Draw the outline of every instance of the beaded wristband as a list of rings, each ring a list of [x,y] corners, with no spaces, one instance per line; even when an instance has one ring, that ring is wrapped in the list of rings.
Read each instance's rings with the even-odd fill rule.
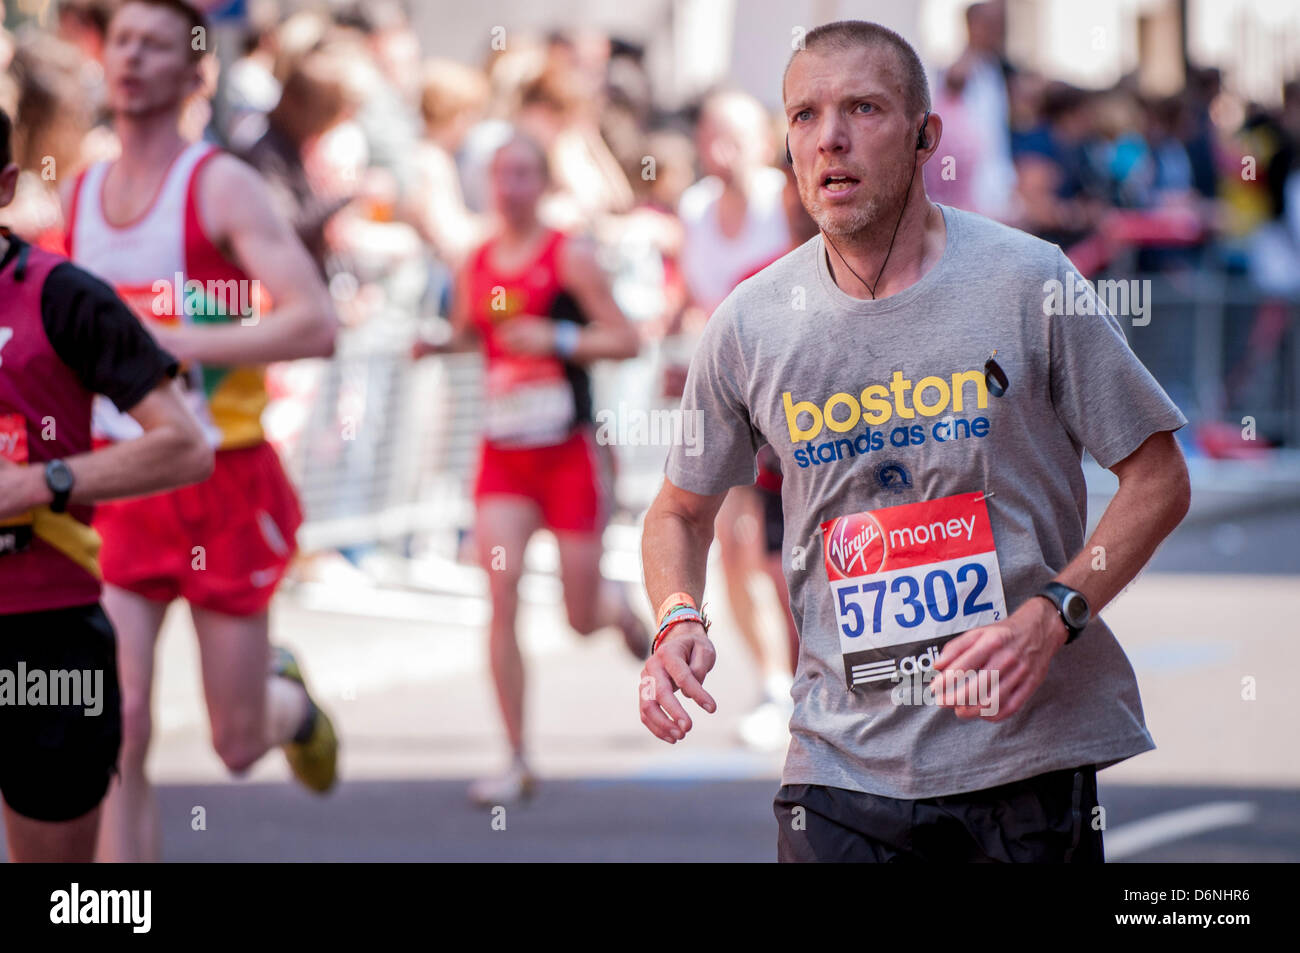
[[[689,593],[679,591],[671,594],[661,603],[656,614],[656,621],[661,622],[670,610],[684,605],[693,608],[699,608]]]
[[[662,614],[657,628],[661,628],[671,619],[678,617],[680,613],[694,613],[698,611],[694,607],[687,605],[676,605],[669,608],[667,612]]]
[[[696,622],[702,626],[707,634],[710,624],[709,620],[700,612],[689,606],[683,606],[671,611],[669,615],[661,624],[652,644],[651,652],[652,656],[667,633],[676,624],[687,622]]]
[[[669,612],[660,622],[659,627],[661,629],[675,621],[683,618],[700,619],[701,615],[694,607],[686,606],[680,606],[672,609]]]

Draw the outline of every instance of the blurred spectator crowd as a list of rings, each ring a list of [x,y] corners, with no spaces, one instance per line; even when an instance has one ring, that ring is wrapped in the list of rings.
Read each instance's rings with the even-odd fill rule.
[[[205,61],[207,85],[186,116],[190,136],[206,135],[242,155],[265,175],[354,322],[375,305],[375,278],[416,259],[428,266],[422,304],[437,313],[445,302],[449,275],[488,230],[485,164],[513,122],[548,149],[557,185],[544,213],[552,225],[589,232],[630,260],[628,267],[658,274],[657,293],[631,295],[630,313],[662,330],[692,302],[708,310],[724,286],[783,250],[777,219],[786,219],[786,239],[806,233],[793,192],[779,187],[781,121],[738,90],[669,113],[657,105],[639,45],[586,30],[484,40],[477,64],[425,57],[401,3],[383,1],[297,12],[272,0],[251,6],[250,22],[220,40],[242,44],[222,73],[211,56]],[[931,197],[1002,219],[1069,248],[1107,231],[1127,213],[1142,213],[1160,225],[1143,231],[1143,270],[1190,263],[1247,269],[1268,289],[1295,291],[1300,281],[1300,79],[1286,84],[1279,109],[1243,101],[1224,89],[1217,69],[1192,67],[1181,93],[1155,98],[1140,94],[1135,73],[1106,90],[1084,90],[1014,66],[1005,55],[1002,5],[982,2],[967,9],[968,42],[958,60],[933,74],[934,109],[945,119],[943,144],[924,172]],[[25,174],[12,224],[49,242],[59,231],[58,182],[117,148],[103,115],[100,64],[109,0],[64,0],[53,24],[0,33],[0,103],[16,116],[18,155]],[[719,244],[748,245],[731,256],[742,274],[718,272],[711,253],[682,259],[683,246],[718,202]]]
[[[1290,296],[1300,293],[1300,77],[1285,84],[1280,108],[1243,100],[1224,88],[1217,68],[1189,66],[1184,89],[1170,96],[1142,95],[1135,71],[1108,89],[1086,90],[1017,67],[1006,58],[1002,7],[996,3],[979,3],[966,10],[968,43],[957,61],[935,75],[933,99],[946,124],[938,158],[953,155],[956,175],[945,179],[941,160],[926,166],[927,189],[935,200],[972,208],[1061,244],[1086,274],[1108,264],[1121,247],[1136,251],[1132,263],[1143,273],[1181,267],[1217,268],[1248,273],[1262,291]],[[962,175],[962,165],[976,172]]]
[[[261,170],[325,276],[348,328],[436,319],[446,313],[454,271],[491,228],[486,165],[514,124],[530,133],[548,152],[554,185],[542,212],[547,223],[596,237],[620,304],[650,341],[686,341],[733,285],[814,234],[783,158],[784,121],[740,90],[715,90],[683,109],[666,110],[656,100],[641,45],[584,28],[535,35],[483,36],[476,63],[426,57],[403,5],[387,0],[317,8],[268,0],[250,3],[248,21],[216,31],[223,56],[204,59],[206,85],[185,113],[186,133],[217,140]],[[1159,99],[1141,95],[1134,75],[1105,90],[1083,90],[1015,66],[1007,60],[1002,6],[983,2],[967,10],[967,45],[957,60],[932,74],[934,109],[944,120],[942,144],[924,174],[931,198],[991,215],[1061,244],[1086,274],[1095,274],[1122,256],[1137,270],[1215,269],[1245,274],[1263,291],[1285,297],[1300,296],[1300,79],[1287,83],[1280,108],[1243,101],[1224,87],[1217,69],[1191,66],[1183,91]],[[105,0],[63,0],[49,23],[0,32],[0,105],[15,116],[22,178],[7,224],[50,247],[61,248],[60,185],[92,161],[113,156],[118,146],[103,114],[101,55],[109,6]],[[690,348],[685,343],[663,369],[662,396],[671,396]]]

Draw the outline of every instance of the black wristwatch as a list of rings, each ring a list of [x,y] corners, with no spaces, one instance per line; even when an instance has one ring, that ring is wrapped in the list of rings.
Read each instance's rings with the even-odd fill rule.
[[[66,511],[70,495],[74,485],[74,477],[72,471],[63,460],[58,459],[47,462],[44,470],[45,480],[54,497],[48,508],[55,513],[62,513]]]
[[[1074,641],[1088,624],[1091,618],[1090,607],[1086,598],[1082,593],[1058,582],[1050,582],[1037,594],[1049,600],[1055,605],[1065,624],[1068,633],[1066,641],[1067,645]]]

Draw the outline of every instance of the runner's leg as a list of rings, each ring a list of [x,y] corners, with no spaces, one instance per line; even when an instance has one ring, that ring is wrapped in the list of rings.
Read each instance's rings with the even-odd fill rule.
[[[773,584],[781,607],[786,629],[787,644],[789,652],[789,666],[792,675],[797,669],[799,650],[799,637],[797,628],[789,608],[789,593],[784,571],[783,558],[781,552],[766,554],[765,561],[765,569]]]
[[[644,624],[636,616],[630,604],[625,588],[601,575],[600,564],[603,552],[603,542],[600,533],[556,531],[560,562],[560,571],[568,622],[583,637],[610,626],[619,627],[629,650],[640,659],[647,654],[647,635]]]
[[[5,804],[4,815],[9,856],[10,862],[64,862],[87,863],[94,859],[101,812],[101,807],[97,806],[83,816],[70,821],[54,822],[36,820],[17,813]]]
[[[627,599],[620,600],[616,586],[601,577],[600,567],[603,545],[599,533],[557,532],[555,534],[559,551],[560,573],[567,616],[570,626],[579,634],[585,636],[605,627],[618,624],[622,619],[622,608]]]
[[[105,585],[101,602],[117,634],[118,673],[122,700],[122,744],[118,776],[112,783],[103,804],[96,859],[102,862],[146,862],[159,860],[161,844],[160,822],[154,793],[146,775],[146,761],[152,737],[152,693],[157,639],[168,605],[110,585]]]
[[[198,637],[205,695],[209,712],[214,749],[229,770],[237,774],[247,770],[270,749],[289,742],[308,716],[307,694],[298,683],[268,674],[270,660],[269,617],[266,611],[247,617],[231,616],[194,606],[190,607]]]
[[[761,515],[754,489],[747,487],[734,487],[727,494],[715,520],[715,535],[718,541],[728,602],[737,631],[758,668],[764,684],[775,668],[769,662],[759,632],[753,599],[749,589],[749,580],[759,561]]]
[[[788,726],[792,710],[790,694],[793,668],[786,668],[786,658],[797,657],[797,633],[792,636],[793,626],[780,565],[783,531],[783,519],[780,496],[759,486],[733,488],[728,498],[738,515],[731,521],[733,545],[740,555],[728,557],[727,543],[723,548],[725,570],[728,558],[745,569],[738,579],[728,576],[729,592],[739,588],[741,592],[731,597],[732,605],[747,605],[749,633],[746,637],[760,667],[762,693],[757,704],[738,725],[739,737],[749,746],[762,750],[777,750],[789,743]],[[771,576],[776,589],[777,601],[786,631],[786,652],[778,652],[763,644],[748,584],[749,578],[758,573]]]
[[[597,445],[589,431],[580,431],[565,445],[555,449],[553,465],[539,487],[543,523],[555,533],[559,552],[560,573],[568,622],[583,637],[610,626],[620,629],[626,649],[640,661],[649,655],[650,635],[644,622],[632,609],[624,586],[602,577],[600,565],[603,553],[603,531],[613,495],[610,477],[613,461],[609,446]]]
[[[516,632],[519,581],[522,575],[524,551],[531,536],[540,525],[541,516],[537,503],[523,498],[493,495],[481,499],[478,504],[475,531],[481,565],[487,574],[491,601],[491,618],[489,632],[489,653],[492,674],[504,725],[512,753],[517,759],[522,759],[524,752],[524,670]]]

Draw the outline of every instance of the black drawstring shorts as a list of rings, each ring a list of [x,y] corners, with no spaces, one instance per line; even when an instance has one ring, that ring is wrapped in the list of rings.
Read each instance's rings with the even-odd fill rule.
[[[905,800],[817,785],[782,785],[773,804],[778,826],[778,862],[935,862],[1104,863],[1102,833],[1098,826],[1096,768],[1090,765],[1048,773],[987,789],[941,797]]]

